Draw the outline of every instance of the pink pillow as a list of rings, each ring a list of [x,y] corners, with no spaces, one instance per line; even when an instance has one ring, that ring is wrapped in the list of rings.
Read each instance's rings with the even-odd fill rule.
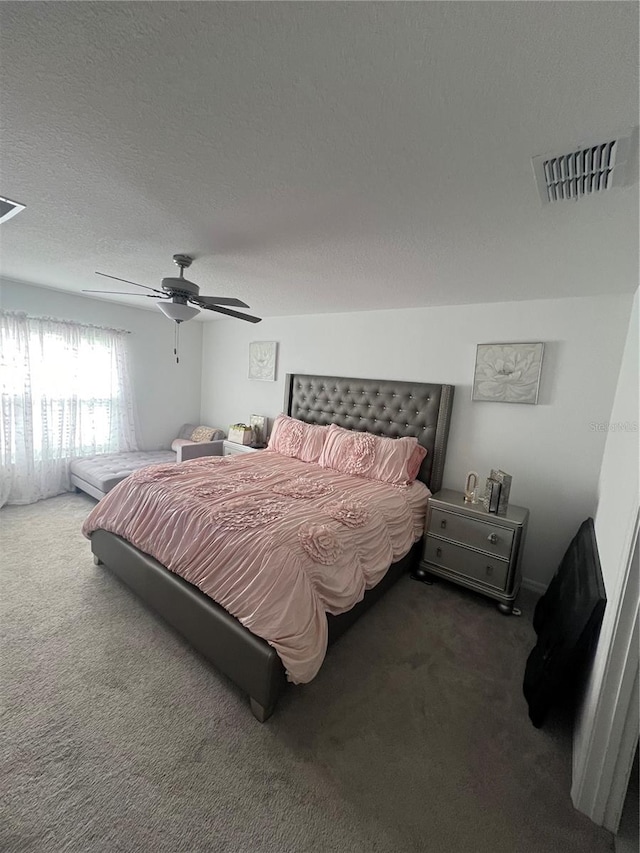
[[[323,426],[308,424],[282,414],[276,418],[269,441],[268,448],[283,455],[299,459],[306,462],[318,462],[323,449],[328,428]]]
[[[408,470],[409,482],[414,482],[419,473],[423,461],[427,454],[427,449],[422,446],[419,443],[414,450],[409,461]]]
[[[367,478],[398,485],[406,484],[415,480],[426,451],[418,445],[416,437],[405,437],[396,439],[376,436],[367,433],[352,431],[332,425],[328,429],[328,433],[319,463],[323,467],[334,469],[343,473],[359,475]]]

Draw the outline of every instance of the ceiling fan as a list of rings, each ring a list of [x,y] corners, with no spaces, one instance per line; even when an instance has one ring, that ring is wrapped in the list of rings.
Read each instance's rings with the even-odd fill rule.
[[[253,323],[261,322],[261,318],[233,310],[227,306],[249,308],[247,304],[235,298],[199,296],[199,286],[184,277],[184,269],[191,265],[193,258],[183,254],[174,254],[173,260],[180,270],[179,277],[167,277],[162,279],[161,290],[100,272],[96,274],[152,291],[152,293],[140,294],[133,292],[121,292],[97,290],[82,290],[87,293],[107,293],[142,296],[158,300],[158,307],[168,318],[179,324],[193,318],[203,309],[209,310]]]

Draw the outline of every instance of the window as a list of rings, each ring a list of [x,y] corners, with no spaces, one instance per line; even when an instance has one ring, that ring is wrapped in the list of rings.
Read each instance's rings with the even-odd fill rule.
[[[125,332],[55,320],[30,318],[25,315],[0,312],[0,387],[1,391],[0,454],[2,477],[0,484],[0,502],[27,503],[70,489],[69,462],[74,457],[101,453],[136,449],[132,401],[127,364]]]

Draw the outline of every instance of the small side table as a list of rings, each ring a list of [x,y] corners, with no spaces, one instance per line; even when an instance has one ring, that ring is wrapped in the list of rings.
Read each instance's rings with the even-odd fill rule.
[[[436,575],[481,593],[497,601],[499,610],[506,615],[514,612],[514,603],[519,591],[521,582],[521,561],[529,514],[526,508],[509,505],[505,516],[487,512],[481,504],[465,503],[463,493],[445,489],[430,497],[421,563],[412,576],[417,580],[428,581],[430,575]]]

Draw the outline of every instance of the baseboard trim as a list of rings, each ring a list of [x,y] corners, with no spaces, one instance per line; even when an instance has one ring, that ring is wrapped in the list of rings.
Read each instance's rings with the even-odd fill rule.
[[[532,591],[540,595],[544,594],[547,588],[547,585],[537,581],[527,578],[523,578],[521,584],[522,588]]]

